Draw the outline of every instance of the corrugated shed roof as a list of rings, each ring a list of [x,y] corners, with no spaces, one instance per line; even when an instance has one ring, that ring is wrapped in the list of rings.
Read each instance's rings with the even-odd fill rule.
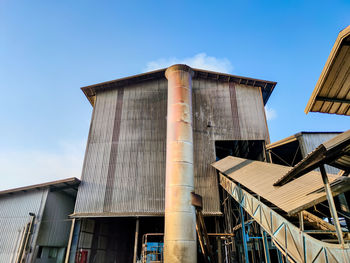
[[[345,171],[350,172],[350,130],[349,130],[337,136],[322,144],[309,154],[282,177],[278,179],[275,183],[275,185],[282,185],[288,182],[294,178],[302,175],[317,168],[323,164],[328,164],[337,168]]]
[[[286,212],[290,215],[306,209],[316,204],[326,200],[326,195],[323,189],[323,184],[321,174],[313,171],[282,186],[273,186],[273,183],[284,174],[289,171],[291,167],[251,160],[229,156],[211,165],[225,175],[257,194]],[[334,175],[329,175],[329,180],[331,185],[338,184],[337,193],[348,190],[350,186],[348,181],[336,180],[340,176]],[[340,191],[339,189],[339,181],[342,183]]]
[[[291,142],[295,141],[301,136],[304,134],[339,134],[342,132],[317,132],[304,131],[300,132],[285,138],[277,141],[273,143],[266,145],[266,148],[267,150],[272,149],[276,147],[278,147],[282,145],[287,144]]]
[[[312,112],[319,112],[343,115],[350,115],[350,25],[340,32],[337,38],[313,92],[305,109],[305,113]]]
[[[57,189],[61,189],[63,190],[71,188],[77,188],[80,183],[80,180],[74,177],[70,178],[59,180],[38,184],[22,187],[16,188],[0,191],[0,196],[2,195],[6,195],[13,194],[19,192],[24,192],[36,190],[49,188],[54,190]]]
[[[197,79],[199,78],[203,79],[216,80],[224,82],[229,82],[241,84],[248,85],[261,88],[264,104],[266,104],[271,94],[277,83],[277,82],[263,80],[234,75],[230,74],[222,73],[199,69],[193,69],[194,73],[193,79]],[[87,86],[81,88],[84,93],[92,105],[94,105],[96,92],[109,89],[113,89],[138,83],[145,81],[159,79],[165,79],[165,72],[166,68],[157,70],[140,74],[114,80]]]

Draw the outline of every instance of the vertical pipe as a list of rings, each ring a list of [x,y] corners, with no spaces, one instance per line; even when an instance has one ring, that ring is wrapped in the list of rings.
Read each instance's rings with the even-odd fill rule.
[[[196,219],[195,208],[191,203],[191,194],[194,190],[193,150],[192,111],[192,77],[194,73],[191,68],[186,65],[173,65],[166,70],[165,75],[168,80],[167,140],[166,161],[166,178],[165,201],[165,225],[164,248],[164,259],[165,263],[176,262],[192,263],[197,262],[196,235]]]
[[[75,220],[77,219],[73,218],[71,223],[71,227],[69,237],[66,253],[65,259],[65,263],[68,263],[69,261],[70,252],[71,248],[72,241],[74,230],[75,224]]]
[[[139,218],[136,218],[135,234],[134,246],[134,250],[133,263],[136,263],[137,259],[137,251],[138,243],[139,227]]]

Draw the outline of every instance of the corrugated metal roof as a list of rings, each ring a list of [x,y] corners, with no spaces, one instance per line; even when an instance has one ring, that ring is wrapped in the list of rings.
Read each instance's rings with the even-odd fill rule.
[[[261,88],[264,104],[266,104],[271,94],[277,83],[278,82],[269,81],[246,77],[228,74],[193,68],[194,74],[193,80],[198,78],[205,79],[227,82],[235,83],[244,85],[248,85]],[[81,88],[84,93],[92,105],[94,105],[96,92],[109,89],[113,89],[138,83],[145,81],[159,79],[165,79],[165,72],[166,68],[157,70],[140,74],[118,79],[87,86]]]
[[[350,25],[340,32],[338,36],[317,83],[313,92],[305,109],[305,113],[312,112],[319,112],[343,115],[350,115]]]
[[[303,131],[301,132],[300,132],[285,138],[277,141],[273,143],[266,145],[266,149],[269,150],[282,145],[287,144],[294,141],[298,139],[298,137],[302,136],[306,134],[312,134],[310,135],[318,134],[325,135],[325,136],[334,134],[334,136],[341,133],[342,132],[317,132]]]
[[[317,168],[323,164],[328,164],[337,168],[345,171],[350,172],[350,130],[349,130],[333,138],[317,147],[317,148],[296,165],[282,177],[278,179],[275,183],[275,185],[282,185],[288,182],[294,178],[302,175]]]
[[[74,177],[73,177],[71,178],[70,178],[59,180],[38,184],[22,187],[16,188],[0,191],[0,196],[2,195],[6,195],[13,194],[19,192],[24,192],[36,190],[49,188],[53,190],[65,190],[71,188],[75,188],[75,190],[80,183],[80,180]]]
[[[323,184],[321,174],[313,171],[282,186],[273,186],[273,183],[284,174],[289,171],[291,167],[251,160],[229,156],[211,165],[225,175],[257,194],[286,212],[290,215],[306,209],[316,204],[326,200],[326,195],[323,189]],[[350,186],[347,180],[339,188],[339,183],[338,185],[336,194],[348,190]],[[329,180],[331,185],[340,182],[336,179],[340,177],[336,175],[329,175]]]

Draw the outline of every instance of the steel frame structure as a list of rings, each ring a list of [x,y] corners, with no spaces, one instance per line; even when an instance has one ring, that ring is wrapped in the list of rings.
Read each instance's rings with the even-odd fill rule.
[[[271,236],[272,240],[280,251],[289,261],[296,262],[324,262],[328,263],[335,262],[350,262],[350,248],[349,244],[334,244],[323,242],[312,237],[297,227],[246,191],[237,184],[221,173],[220,174],[220,184],[240,205],[262,228],[267,234]]]

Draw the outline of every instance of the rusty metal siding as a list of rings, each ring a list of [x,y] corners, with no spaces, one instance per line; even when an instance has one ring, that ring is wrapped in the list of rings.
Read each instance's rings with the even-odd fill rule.
[[[338,135],[340,134],[338,133],[302,133],[298,138],[300,145],[301,150],[303,157],[305,157],[316,148],[321,144],[333,138]],[[332,167],[328,165],[324,165],[327,173],[336,174],[339,172],[339,169]]]
[[[95,216],[164,215],[164,201],[166,130],[167,98],[167,82],[165,78],[156,80],[146,81],[124,87],[121,112],[117,110],[118,92],[119,88],[97,93],[94,112],[83,170],[82,182],[79,188],[75,210],[76,216]],[[264,116],[264,108],[259,88],[245,85],[236,84],[232,87],[228,82],[203,79],[193,79],[193,113],[194,147],[195,191],[203,196],[204,214],[220,214],[219,194],[216,171],[210,165],[215,159],[215,140],[264,140],[268,137]],[[114,177],[107,182],[108,169],[110,165],[110,157],[112,147],[113,127],[120,129],[118,137],[117,150],[112,150],[116,164]],[[105,198],[106,187],[112,189],[110,198]],[[120,114],[120,124],[115,125],[115,113]]]
[[[23,193],[17,193],[0,197],[0,263],[5,263],[12,262],[16,257],[20,241],[21,235],[25,226],[30,220],[29,212],[33,213],[37,216],[37,220],[35,220],[34,231],[34,240],[38,230],[39,222],[42,217],[42,212],[46,197],[47,190],[40,190],[36,191],[32,191]]]
[[[44,211],[39,233],[36,245],[44,246],[65,247],[67,246],[68,240],[71,224],[71,220],[67,217],[73,212],[75,200],[71,197],[59,192],[49,192],[48,195]]]
[[[106,187],[112,137],[117,97],[117,90],[110,90],[102,93],[97,97],[91,126],[89,136],[82,176],[82,182],[77,195],[75,211],[90,211],[96,213],[102,213],[103,209],[104,199]]]
[[[265,114],[263,102],[261,98],[260,91],[255,87],[244,85],[236,85],[236,93],[240,124],[241,138],[245,140],[265,140],[269,143],[269,137],[267,129],[265,122]]]

